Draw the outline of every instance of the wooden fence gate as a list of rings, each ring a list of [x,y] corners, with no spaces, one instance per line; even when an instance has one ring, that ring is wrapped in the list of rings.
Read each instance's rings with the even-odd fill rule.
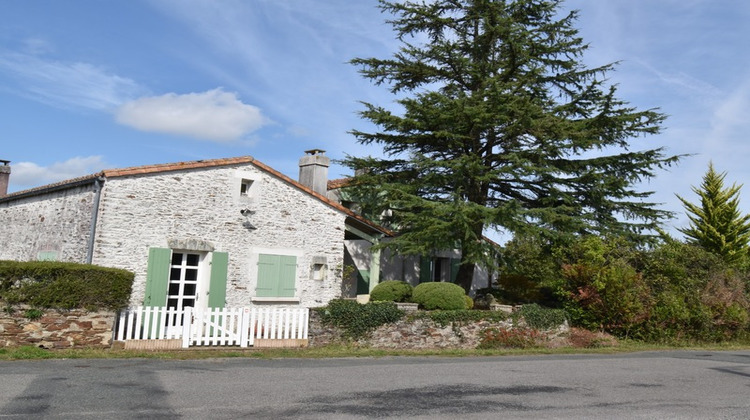
[[[309,308],[277,308],[273,307],[257,308],[212,308],[197,312],[192,308],[179,309],[162,307],[135,307],[120,312],[113,333],[113,341],[125,342],[125,348],[187,348],[191,346],[288,347],[302,347],[307,345],[309,314]]]

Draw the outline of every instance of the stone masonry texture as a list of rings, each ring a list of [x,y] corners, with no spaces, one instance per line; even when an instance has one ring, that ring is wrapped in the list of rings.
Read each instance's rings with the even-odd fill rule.
[[[127,269],[136,273],[131,302],[134,306],[143,303],[149,247],[168,247],[170,241],[202,241],[211,245],[215,251],[229,252],[229,259],[226,307],[252,306],[257,282],[257,266],[250,266],[256,249],[283,254],[290,252],[297,255],[296,296],[300,298],[299,307],[321,306],[340,294],[344,239],[345,215],[302,191],[250,164],[225,167],[168,172],[149,175],[111,178],[106,182],[102,194],[93,264]],[[322,280],[313,280],[311,275],[312,261],[316,257],[326,257],[327,270]],[[240,179],[248,176],[253,178],[253,197],[239,197]],[[253,212],[248,218],[242,215],[243,208]],[[242,224],[248,221],[258,229],[251,229]]]

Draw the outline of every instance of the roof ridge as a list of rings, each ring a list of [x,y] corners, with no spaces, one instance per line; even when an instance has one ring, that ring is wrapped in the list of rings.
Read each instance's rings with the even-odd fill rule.
[[[100,177],[111,178],[152,174],[181,170],[206,168],[211,167],[245,163],[249,163],[312,196],[333,208],[389,236],[394,235],[391,231],[355,213],[349,209],[280,172],[248,155],[236,157],[177,162],[171,163],[152,164],[115,169],[106,169],[100,172],[16,192],[0,198],[0,202],[44,193],[50,191],[72,187],[94,181]]]

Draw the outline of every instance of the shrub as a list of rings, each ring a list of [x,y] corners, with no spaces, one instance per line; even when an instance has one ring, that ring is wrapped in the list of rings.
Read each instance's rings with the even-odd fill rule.
[[[473,299],[469,296],[468,295],[464,295],[465,307],[466,310],[471,309],[474,307],[474,303]]]
[[[413,289],[411,285],[404,281],[398,281],[393,280],[380,283],[374,287],[370,294],[370,301],[406,302],[411,298]]]
[[[516,314],[524,319],[527,326],[534,329],[545,330],[556,328],[564,324],[567,320],[567,315],[565,311],[561,309],[554,309],[544,308],[536,304],[529,304],[527,305],[523,305],[519,311]]]
[[[407,320],[420,319],[428,319],[443,327],[453,324],[461,325],[484,320],[494,323],[505,321],[509,318],[509,314],[501,311],[491,311],[469,310],[462,310],[438,311],[418,311],[407,314]]]
[[[321,316],[321,321],[326,324],[335,326],[341,328],[345,337],[354,339],[358,339],[363,337],[376,328],[387,323],[395,322],[403,318],[404,312],[398,309],[394,303],[390,302],[372,302],[365,304],[360,304],[355,301],[339,299],[334,299],[325,307],[316,309]]]
[[[466,308],[465,293],[463,288],[453,283],[433,282],[420,284],[414,288],[411,300],[427,310],[433,310],[437,309],[444,310],[457,310]]]
[[[39,308],[72,309],[77,308],[96,309],[100,308],[117,309],[127,306],[130,297],[134,274],[125,270],[83,264],[45,261],[30,262],[0,261],[0,298],[11,304],[24,304]]]

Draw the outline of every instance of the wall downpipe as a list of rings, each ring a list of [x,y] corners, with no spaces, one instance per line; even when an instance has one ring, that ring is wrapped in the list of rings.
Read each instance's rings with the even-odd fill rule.
[[[101,176],[95,179],[95,193],[91,218],[91,223],[87,247],[86,263],[91,264],[93,260],[93,255],[96,231],[96,227],[98,219],[98,215],[100,203],[101,193],[105,178]]]

